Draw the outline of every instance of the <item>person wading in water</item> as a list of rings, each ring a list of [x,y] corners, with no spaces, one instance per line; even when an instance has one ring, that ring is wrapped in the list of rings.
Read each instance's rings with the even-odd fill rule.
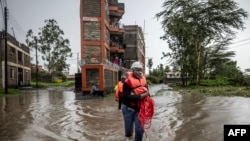
[[[146,124],[150,124],[154,111],[154,103],[150,96],[147,85],[146,79],[143,74],[143,69],[142,65],[138,62],[134,62],[131,67],[132,72],[128,72],[127,74],[127,78],[123,86],[123,99],[122,110],[124,121],[125,131],[125,135],[127,138],[127,140],[132,139],[133,135],[133,127],[135,131],[135,134],[134,141],[142,141],[145,127]]]

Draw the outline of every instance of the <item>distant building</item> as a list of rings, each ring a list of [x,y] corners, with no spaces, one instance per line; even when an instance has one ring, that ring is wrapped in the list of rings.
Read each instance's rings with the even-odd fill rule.
[[[175,72],[165,72],[166,78],[181,78],[181,72],[177,71]]]
[[[8,75],[8,87],[16,87],[24,85],[30,85],[31,77],[30,58],[30,49],[25,45],[18,42],[14,37],[9,34],[8,35],[7,47],[8,67],[7,66],[8,70],[7,69]],[[5,33],[1,32],[0,33],[1,38],[0,43],[0,88],[5,88],[5,43],[4,34]]]
[[[66,76],[67,80],[74,80],[75,78],[75,74],[70,74],[69,71],[63,71],[63,74]]]
[[[43,69],[42,65],[37,65],[38,67],[38,72],[48,72],[44,69]],[[31,64],[31,70],[32,72],[36,72],[36,65],[35,64]]]
[[[165,74],[164,83],[172,86],[173,85],[178,85],[182,84],[181,72],[178,71],[174,72],[170,71],[172,72],[165,72]]]
[[[69,71],[63,71],[62,73],[66,76],[70,75]]]
[[[68,75],[66,76],[67,80],[75,80],[75,75]]]
[[[124,36],[124,43],[126,44],[125,53],[125,58],[124,56],[125,62],[125,66],[126,68],[130,68],[133,62],[138,61],[142,64],[144,68],[144,73],[145,71],[145,45],[144,34],[141,27],[137,25],[125,25],[124,27],[125,31]]]

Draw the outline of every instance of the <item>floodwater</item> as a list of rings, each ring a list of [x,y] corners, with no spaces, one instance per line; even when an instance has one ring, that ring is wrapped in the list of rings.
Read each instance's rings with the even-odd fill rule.
[[[113,96],[99,97],[94,97],[85,98],[81,96],[76,96],[74,92],[70,90],[64,90],[60,88],[52,88],[44,90],[29,90],[23,91],[23,94],[18,96],[0,97],[0,141],[125,141],[123,126],[123,118],[121,112],[118,108]],[[240,97],[209,97],[186,94],[179,94],[176,92],[170,91],[166,85],[157,85],[150,88],[151,94],[155,102],[155,112],[151,126],[146,133],[145,140],[150,141],[223,141],[223,128],[224,124],[250,124],[250,98]]]

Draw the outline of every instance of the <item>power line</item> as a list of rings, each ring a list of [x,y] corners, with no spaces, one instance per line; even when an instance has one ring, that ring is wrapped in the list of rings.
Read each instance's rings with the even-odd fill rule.
[[[17,31],[18,34],[19,32],[19,36],[17,36],[17,38],[20,37],[20,38],[24,38],[26,35],[26,33],[22,27],[17,21],[14,16],[10,13],[10,21],[9,22],[13,29],[14,27],[15,31]]]
[[[4,0],[5,4],[6,8],[7,7],[7,3],[6,0]]]
[[[239,44],[240,43],[250,40],[250,38],[245,38],[247,39],[244,39],[234,42],[233,43],[229,45],[229,49],[237,48],[245,45],[250,44],[250,42],[242,43],[244,44]],[[237,45],[238,43],[239,45]]]
[[[232,43],[233,44],[241,43],[242,42],[250,40],[250,38],[245,38],[247,39],[243,39]]]
[[[242,46],[247,45],[249,44],[250,46],[250,42],[246,42],[246,43],[241,44],[230,47],[230,49],[237,48]]]
[[[2,21],[6,20],[4,18],[4,7],[2,1],[3,0],[0,0],[1,8],[2,18],[1,22]],[[1,23],[0,22],[0,26],[5,24],[3,23],[5,22]],[[3,30],[3,27],[2,28]]]
[[[23,40],[26,35],[26,33],[17,21],[13,15],[12,15],[11,11],[12,10],[8,11],[9,18],[8,19],[8,24],[11,26],[8,26],[8,31],[15,30],[15,34],[16,33],[18,34],[16,35],[15,36],[13,31],[13,36],[14,36],[18,39],[16,40],[23,41],[21,40],[22,38]],[[1,11],[3,20],[0,21],[0,29],[1,27],[3,31],[4,27],[3,25],[5,24],[1,21],[4,21],[4,9],[5,5],[7,8],[7,4],[6,0],[0,0]]]
[[[2,24],[2,31],[4,28],[4,20],[5,22],[4,13],[4,7],[7,7],[7,3],[6,0],[2,1],[3,0],[0,0],[1,8],[2,17],[3,21],[2,19],[3,23],[0,23],[0,27]]]

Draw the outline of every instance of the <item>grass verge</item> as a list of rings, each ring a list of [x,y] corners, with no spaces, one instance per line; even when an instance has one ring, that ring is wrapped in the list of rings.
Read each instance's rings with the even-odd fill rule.
[[[21,93],[21,91],[17,89],[8,89],[8,94],[5,94],[5,89],[1,88],[0,89],[0,97],[14,95],[16,95]]]
[[[52,83],[38,82],[38,88],[55,87],[59,86],[66,87],[71,87],[75,85],[75,81],[65,81],[67,82],[57,83]],[[36,82],[31,82],[31,86],[34,87],[36,87]]]
[[[57,83],[50,83],[38,82],[38,88],[42,88],[53,87],[59,87],[57,86],[66,87],[73,87],[75,85],[75,81],[65,81],[67,82]],[[21,94],[21,90],[17,89],[8,89],[8,94],[5,94],[5,90],[4,88],[0,88],[0,97],[6,96],[13,95]],[[36,82],[31,82],[30,84],[32,85],[30,86],[35,88],[36,86]]]
[[[186,94],[184,93],[199,94],[213,96],[239,96],[250,97],[250,87],[238,87],[230,86],[212,87],[205,87],[197,86],[199,87],[193,86],[191,87],[173,87],[173,90],[179,91],[181,93]]]

